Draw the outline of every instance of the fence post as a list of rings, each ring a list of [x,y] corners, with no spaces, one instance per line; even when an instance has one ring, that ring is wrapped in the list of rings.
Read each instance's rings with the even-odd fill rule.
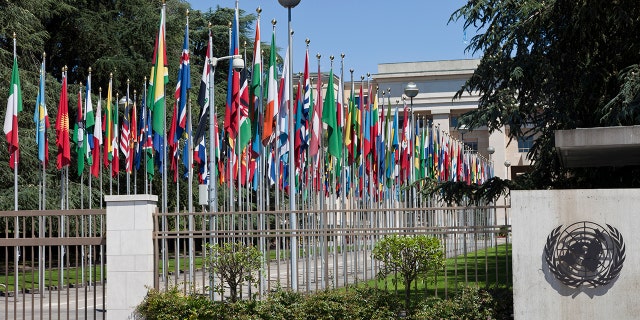
[[[107,272],[106,301],[107,319],[134,319],[134,309],[144,298],[148,289],[154,286],[153,226],[152,214],[156,211],[157,195],[143,195],[131,195],[105,196],[106,208],[106,242]]]

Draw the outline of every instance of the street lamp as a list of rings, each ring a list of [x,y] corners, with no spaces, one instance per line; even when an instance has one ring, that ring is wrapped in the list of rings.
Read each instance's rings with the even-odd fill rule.
[[[214,85],[215,72],[218,62],[220,61],[232,59],[232,67],[236,70],[240,70],[244,68],[244,62],[241,55],[231,55],[218,58],[216,57],[210,57],[209,90],[209,156],[209,170],[208,191],[209,199],[208,204],[211,212],[217,211],[217,198],[216,189],[213,182],[218,178],[214,176],[216,172],[214,166],[215,145],[214,140],[215,140],[214,129],[215,131],[214,120],[214,100],[215,96]]]
[[[511,165],[510,161],[508,160],[507,159],[504,163],[505,169],[505,179],[508,179],[509,177],[509,168]]]
[[[487,151],[489,155],[490,170],[491,170],[490,175],[492,178],[494,174],[493,170],[494,171],[493,165],[492,156],[495,152],[495,148],[493,146],[489,146],[488,148],[487,146]]]
[[[289,80],[289,119],[289,130],[290,134],[289,143],[289,191],[290,217],[290,226],[292,230],[297,229],[297,220],[295,212],[296,208],[295,197],[295,169],[293,164],[295,163],[295,148],[293,136],[294,134],[293,87],[293,83],[291,80],[293,77],[293,61],[292,38],[293,33],[291,23],[291,9],[298,5],[301,0],[278,0],[279,3],[288,10],[288,53],[289,59],[288,64]],[[294,231],[291,234],[291,252],[290,256],[291,260],[291,289],[297,292],[297,236]]]

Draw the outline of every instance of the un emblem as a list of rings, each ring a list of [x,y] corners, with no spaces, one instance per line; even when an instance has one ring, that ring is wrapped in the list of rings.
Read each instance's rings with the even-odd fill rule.
[[[551,272],[557,279],[567,286],[577,288],[581,286],[594,287],[606,285],[618,277],[625,261],[625,245],[621,233],[615,228],[607,224],[605,228],[595,223],[584,221],[572,224],[563,229],[561,224],[548,235],[544,250],[545,258]]]

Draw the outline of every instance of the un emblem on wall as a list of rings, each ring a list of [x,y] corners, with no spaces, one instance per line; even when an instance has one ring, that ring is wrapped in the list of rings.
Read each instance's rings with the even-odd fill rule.
[[[552,274],[560,281],[567,286],[574,288],[582,286],[595,287],[606,285],[618,277],[625,261],[625,245],[621,233],[615,228],[607,224],[605,228],[595,223],[584,221],[573,224],[563,229],[561,224],[548,235],[544,250],[546,261]]]

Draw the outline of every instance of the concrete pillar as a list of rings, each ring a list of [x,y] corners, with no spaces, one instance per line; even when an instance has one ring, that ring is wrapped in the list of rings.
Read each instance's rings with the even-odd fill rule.
[[[107,279],[106,298],[107,319],[134,319],[134,311],[137,305],[143,301],[149,287],[153,287],[154,283],[153,221],[152,214],[156,209],[157,195],[121,195],[119,196],[105,196],[106,208]]]

